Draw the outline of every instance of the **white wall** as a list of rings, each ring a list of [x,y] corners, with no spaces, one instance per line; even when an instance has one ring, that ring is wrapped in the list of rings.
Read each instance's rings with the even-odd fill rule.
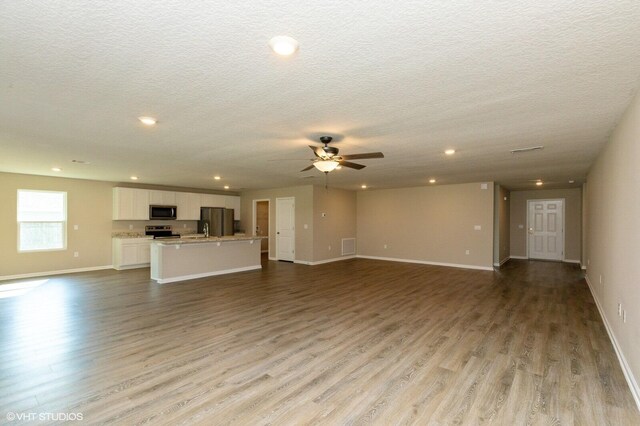
[[[636,96],[587,176],[585,203],[586,207],[586,247],[587,277],[597,302],[617,348],[626,362],[626,372],[635,390],[636,402],[640,405],[637,380],[640,376],[640,96]],[[619,302],[627,314],[626,324],[616,312]]]

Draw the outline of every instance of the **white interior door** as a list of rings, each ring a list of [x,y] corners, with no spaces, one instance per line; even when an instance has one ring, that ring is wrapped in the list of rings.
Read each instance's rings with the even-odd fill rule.
[[[295,257],[295,198],[276,198],[276,242],[277,260],[294,261]]]
[[[563,200],[528,200],[528,257],[533,259],[556,260],[563,260],[564,254],[564,235]]]

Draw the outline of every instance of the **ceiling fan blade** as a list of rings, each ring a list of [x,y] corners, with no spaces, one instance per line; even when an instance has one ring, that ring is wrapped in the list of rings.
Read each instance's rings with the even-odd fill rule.
[[[339,163],[341,166],[350,168],[358,170],[365,168],[367,166],[359,164],[346,161],[340,161]]]
[[[309,145],[309,149],[310,147],[314,153],[316,157],[324,158],[326,155],[322,148],[323,147],[313,146]]]
[[[301,172],[305,172],[306,171],[314,168],[314,166],[312,163],[311,165],[301,170]]]
[[[370,153],[355,154],[347,155],[342,155],[341,157],[348,160],[353,159],[367,159],[384,158],[384,154],[381,152],[372,152]]]

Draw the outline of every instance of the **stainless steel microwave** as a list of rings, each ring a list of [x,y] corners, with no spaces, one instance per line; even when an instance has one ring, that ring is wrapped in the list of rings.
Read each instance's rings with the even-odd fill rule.
[[[149,220],[176,220],[177,216],[177,206],[155,205],[149,205]]]

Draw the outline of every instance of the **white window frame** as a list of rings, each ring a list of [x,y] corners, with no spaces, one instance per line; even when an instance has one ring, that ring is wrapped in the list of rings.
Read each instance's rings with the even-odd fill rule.
[[[16,193],[16,208],[17,230],[17,251],[20,253],[61,251],[67,250],[67,222],[68,216],[67,193],[66,191],[35,190],[30,189],[18,189]],[[19,214],[19,196],[20,192],[54,193],[63,194],[63,199],[64,221],[25,221],[18,220]],[[20,246],[21,236],[20,234],[21,230],[21,223],[62,223],[62,236],[63,244],[61,248],[31,249],[22,250]]]

